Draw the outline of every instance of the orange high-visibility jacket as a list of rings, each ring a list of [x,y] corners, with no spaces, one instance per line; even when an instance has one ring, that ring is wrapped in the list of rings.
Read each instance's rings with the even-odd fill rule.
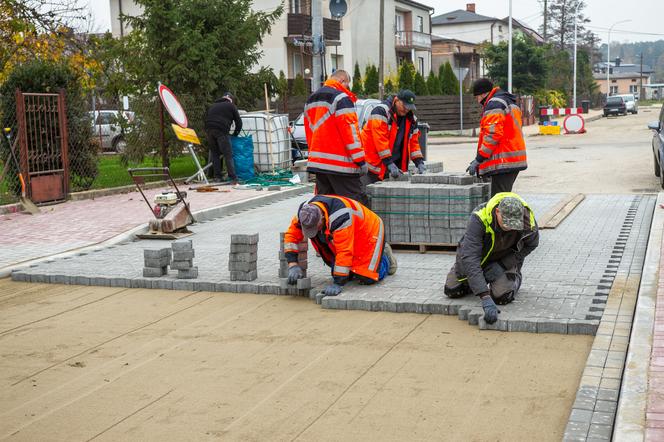
[[[354,94],[346,89],[341,83],[329,78],[324,85],[309,97],[304,109],[305,123],[305,132],[309,151],[308,158],[308,171],[314,173],[319,172],[348,175],[359,175],[361,166],[365,160],[364,151],[360,142],[358,120],[354,105],[356,98]]]
[[[373,109],[361,133],[361,138],[370,172],[378,176],[382,180],[385,175],[387,168],[383,161],[389,159],[392,155],[394,145],[399,128],[397,121],[397,115],[391,111],[392,100],[387,100]],[[410,113],[406,118],[404,141],[402,148],[401,161],[397,165],[403,172],[407,172],[409,159],[416,162],[423,159],[419,143],[419,131],[416,118]]]
[[[329,195],[317,195],[308,202],[320,208],[324,217],[324,221],[322,229],[317,236],[311,239],[313,246],[329,267],[333,267],[332,272],[335,282],[343,284],[352,273],[378,281],[378,270],[384,246],[384,226],[380,217],[357,201],[344,197]],[[297,244],[305,238],[296,215],[284,236],[284,249],[288,263],[297,261],[298,248]]]
[[[527,168],[526,149],[522,131],[522,115],[513,95],[496,87],[491,92],[486,99],[480,124],[480,134],[476,159],[479,163],[479,175],[488,176],[499,173],[504,173],[523,170]]]

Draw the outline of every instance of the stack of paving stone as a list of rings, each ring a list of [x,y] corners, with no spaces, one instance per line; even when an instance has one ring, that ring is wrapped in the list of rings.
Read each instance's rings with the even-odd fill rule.
[[[193,245],[191,240],[183,240],[172,243],[172,248],[173,256],[171,264],[171,269],[178,270],[177,279],[194,279],[198,277],[198,267],[193,265],[194,252]]]
[[[455,174],[440,175],[439,181],[446,180],[446,183],[407,182],[381,182],[366,187],[371,197],[371,209],[384,220],[387,241],[396,244],[456,244],[464,234],[468,218],[475,207],[489,199],[489,184],[475,182],[473,177]],[[427,175],[417,175],[418,179],[425,179]],[[450,184],[451,180],[460,184]]]
[[[168,272],[168,266],[171,262],[171,248],[163,248],[161,249],[154,249],[150,250],[148,249],[144,250],[144,260],[143,277],[160,277],[166,275]]]
[[[397,178],[393,179],[389,177],[389,173],[386,173],[385,179],[389,181],[410,181],[413,176],[418,176],[417,167],[411,162],[409,165],[409,169],[407,173],[401,175]],[[426,167],[427,173],[439,173],[443,171],[443,162],[433,162],[431,163],[426,163]]]
[[[231,235],[231,240],[229,258],[230,281],[254,281],[257,277],[257,252],[258,248],[259,234],[235,234]]]

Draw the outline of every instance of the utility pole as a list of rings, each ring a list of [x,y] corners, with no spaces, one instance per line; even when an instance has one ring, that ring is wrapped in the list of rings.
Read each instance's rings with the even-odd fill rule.
[[[639,95],[639,99],[642,100],[644,99],[643,84],[643,53],[641,53],[640,56],[640,76]]]
[[[379,71],[378,73],[379,77],[379,99],[382,101],[384,97],[384,0],[380,0],[379,15]]]
[[[547,25],[548,13],[547,0],[544,0],[544,8],[543,15],[544,19],[543,20],[543,35],[544,43],[548,42],[547,41]]]
[[[508,92],[512,94],[512,53],[513,49],[512,42],[513,37],[512,18],[512,0],[509,0],[509,10],[508,33]]]
[[[323,28],[322,5],[322,0],[312,0],[312,47],[313,51],[312,62],[312,69],[313,73],[312,82],[312,92],[318,89],[322,82],[322,64],[321,57],[324,56]]]

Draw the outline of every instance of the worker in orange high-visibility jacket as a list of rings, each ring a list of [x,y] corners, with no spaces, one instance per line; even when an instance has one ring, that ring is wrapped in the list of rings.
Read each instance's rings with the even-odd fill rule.
[[[366,204],[368,200],[360,178],[368,172],[364,151],[361,144],[357,115],[354,104],[357,98],[348,89],[351,80],[349,74],[343,70],[336,70],[321,88],[314,92],[308,99],[304,108],[305,130],[308,147],[308,172],[316,174],[316,193],[341,195],[354,199]]]
[[[298,264],[298,245],[305,237],[310,239],[314,248],[332,272],[333,283],[325,288],[324,293],[328,296],[335,296],[342,292],[342,286],[352,279],[356,279],[362,284],[373,284],[382,279],[388,274],[394,274],[397,269],[397,263],[390,246],[385,241],[384,224],[380,217],[358,202],[349,198],[332,195],[318,195],[299,207],[297,216],[293,218],[284,238],[284,250],[289,267],[288,276],[288,283],[293,285],[304,276],[304,270]]]
[[[402,90],[395,96],[388,97],[384,102],[374,108],[369,116],[361,134],[361,138],[364,149],[369,172],[363,179],[364,184],[370,184],[384,179],[387,173],[394,179],[408,171],[408,163],[412,160],[420,174],[424,173],[426,169],[419,143],[419,130],[417,126],[417,120],[412,112],[416,110],[415,103],[415,94],[408,90]]]
[[[510,192],[519,172],[527,168],[526,148],[522,130],[522,116],[520,108],[516,103],[516,97],[510,93],[494,86],[492,82],[485,78],[480,78],[474,82],[472,86],[473,94],[478,102],[484,107],[480,123],[480,132],[476,157],[470,164],[467,170],[469,174],[491,180],[491,196],[504,192]]]

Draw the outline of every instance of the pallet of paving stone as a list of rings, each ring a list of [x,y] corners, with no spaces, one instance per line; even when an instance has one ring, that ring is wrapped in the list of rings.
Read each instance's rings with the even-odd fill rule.
[[[401,253],[442,253],[447,254],[456,252],[459,243],[401,243],[397,242],[395,243],[389,242],[392,249]]]

